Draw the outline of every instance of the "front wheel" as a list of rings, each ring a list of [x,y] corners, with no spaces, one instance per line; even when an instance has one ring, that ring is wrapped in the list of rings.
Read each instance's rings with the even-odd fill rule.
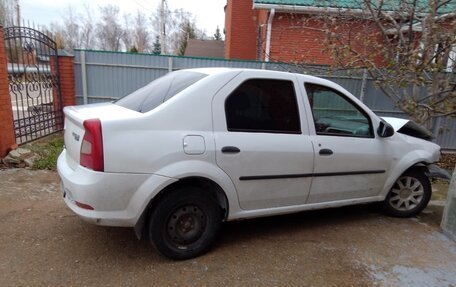
[[[422,172],[417,170],[412,171],[408,171],[398,178],[391,189],[382,205],[385,212],[389,215],[397,217],[411,217],[420,213],[427,205],[431,197],[432,190],[430,182],[426,175]]]
[[[189,187],[173,191],[165,195],[156,206],[151,216],[149,223],[149,237],[151,242],[159,252],[170,259],[179,260],[189,259],[197,256],[207,251],[215,239],[220,228],[222,219],[221,210],[217,204],[208,193],[193,187]]]

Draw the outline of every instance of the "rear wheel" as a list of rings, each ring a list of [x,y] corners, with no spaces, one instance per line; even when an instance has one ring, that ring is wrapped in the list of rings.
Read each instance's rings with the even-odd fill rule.
[[[389,215],[397,217],[411,217],[416,215],[422,211],[427,205],[431,197],[432,190],[430,182],[426,175],[422,171],[414,170],[405,173],[397,179],[382,205],[385,212]]]
[[[177,260],[182,260],[192,258],[202,254],[207,251],[215,239],[221,225],[222,217],[221,209],[208,193],[192,186],[174,191],[164,196],[156,206],[151,216],[149,223],[149,237],[151,242],[160,253],[169,258]]]

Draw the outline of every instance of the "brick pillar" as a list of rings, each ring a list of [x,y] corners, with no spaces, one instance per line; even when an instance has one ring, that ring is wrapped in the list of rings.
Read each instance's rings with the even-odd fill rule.
[[[7,66],[7,58],[4,43],[4,31],[2,26],[0,26],[0,158],[6,156],[9,151],[17,147],[14,131],[13,121],[13,117],[11,99],[9,93],[8,75]]]
[[[54,110],[57,111],[56,118],[56,127],[59,129],[63,128],[63,114],[61,113],[61,109],[66,106],[76,105],[75,87],[74,68],[74,57],[71,55],[58,55],[58,57],[52,57],[50,62],[51,72],[54,74],[58,74],[60,85],[60,89],[61,101],[56,98],[58,94],[56,89],[53,90],[53,96]],[[54,71],[57,69],[56,73]]]
[[[257,57],[257,41],[259,28],[267,19],[267,11],[252,9],[253,1],[251,0],[228,0],[225,9],[225,58],[230,59],[240,59],[255,60]]]
[[[62,107],[76,105],[75,81],[74,72],[74,56],[58,56],[58,67],[60,81],[60,85],[62,101]]]

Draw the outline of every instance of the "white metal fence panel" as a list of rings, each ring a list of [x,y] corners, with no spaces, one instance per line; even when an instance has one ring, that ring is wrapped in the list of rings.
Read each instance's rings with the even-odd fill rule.
[[[290,64],[253,61],[231,60],[193,57],[163,56],[150,54],[81,50],[75,50],[75,66],[76,96],[77,104],[86,104],[112,101],[122,97],[145,85],[155,79],[162,76],[171,71],[190,68],[217,67],[250,68],[295,72],[318,76],[331,80],[339,84],[361,100],[380,116],[387,116],[407,118],[406,114],[395,107],[394,103],[380,90],[375,87],[372,80],[368,79],[364,73],[348,73],[344,71],[328,72],[327,68],[320,66],[311,66],[303,67]],[[456,118],[443,118],[435,121],[432,130],[436,136],[436,141],[443,149],[456,150]]]

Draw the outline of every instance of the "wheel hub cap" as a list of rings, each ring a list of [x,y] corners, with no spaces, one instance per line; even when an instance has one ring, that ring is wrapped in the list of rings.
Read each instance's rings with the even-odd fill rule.
[[[167,233],[169,237],[173,243],[179,245],[186,244],[190,244],[198,240],[201,236],[204,231],[206,224],[206,218],[202,210],[198,206],[194,205],[188,205],[177,208],[171,215],[168,220],[167,225]]]
[[[184,218],[183,219],[179,221],[179,225],[178,226],[181,232],[186,233],[190,231],[195,228],[194,221],[193,217],[189,215],[190,216],[184,216]]]
[[[396,209],[401,211],[405,211],[412,210],[420,204],[423,199],[424,193],[424,188],[420,181],[413,177],[405,176],[399,178],[395,183],[390,193],[389,198],[389,202],[392,207]]]
[[[400,198],[405,199],[409,198],[412,193],[412,191],[411,190],[407,188],[408,189],[405,189],[401,190],[399,194],[400,196]]]

